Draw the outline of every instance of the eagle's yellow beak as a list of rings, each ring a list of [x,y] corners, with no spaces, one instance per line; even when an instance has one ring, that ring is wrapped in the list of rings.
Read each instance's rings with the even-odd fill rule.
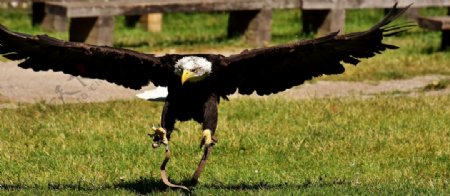
[[[181,81],[182,85],[194,75],[194,73],[188,70],[183,70],[182,77],[181,76]]]

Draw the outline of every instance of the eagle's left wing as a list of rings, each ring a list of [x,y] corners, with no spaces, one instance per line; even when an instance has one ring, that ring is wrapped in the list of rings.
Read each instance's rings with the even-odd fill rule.
[[[150,54],[145,54],[129,50],[109,47],[105,46],[97,46],[81,43],[63,41],[43,35],[34,36],[10,31],[0,24],[0,55],[12,60],[24,60],[18,65],[23,68],[31,68],[35,71],[45,71],[49,70],[58,71],[68,74],[90,78],[101,79],[129,88],[135,89],[139,89],[151,82],[158,86],[167,86],[170,79],[174,78],[174,69],[173,64],[164,62],[164,58],[170,58],[170,55],[166,57],[156,57]]]
[[[382,43],[383,37],[395,34],[404,30],[405,26],[389,27],[385,26],[397,18],[411,6],[404,8],[396,8],[396,4],[391,11],[384,19],[367,31],[355,33],[339,36],[337,32],[321,38],[285,45],[247,51],[225,58],[223,63],[219,66],[217,91],[223,96],[231,94],[237,90],[241,94],[251,94],[255,92],[260,95],[267,95],[279,92],[301,84],[305,81],[324,74],[339,74],[344,72],[345,70],[341,62],[349,63],[355,65],[358,63],[360,58],[369,58],[387,49],[396,49],[396,46],[389,45]]]

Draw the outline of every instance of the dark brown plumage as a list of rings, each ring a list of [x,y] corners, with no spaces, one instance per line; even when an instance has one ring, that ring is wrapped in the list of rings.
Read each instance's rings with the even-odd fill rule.
[[[213,135],[217,125],[217,106],[220,100],[236,92],[246,95],[254,93],[261,95],[268,95],[280,92],[303,83],[307,80],[326,74],[339,74],[345,71],[342,62],[349,63],[354,65],[358,64],[361,58],[369,58],[388,49],[394,49],[398,47],[382,43],[383,37],[393,35],[404,30],[405,26],[387,27],[385,26],[397,18],[410,7],[398,8],[394,6],[392,10],[383,20],[367,31],[354,33],[340,36],[337,32],[321,38],[289,44],[252,50],[247,50],[241,53],[227,57],[221,55],[209,54],[189,55],[202,57],[212,63],[212,73],[201,81],[181,84],[179,75],[175,74],[175,65],[179,59],[188,55],[171,54],[159,57],[149,54],[144,54],[128,50],[108,47],[61,41],[44,35],[34,36],[12,32],[0,25],[0,54],[12,60],[25,60],[18,65],[23,68],[31,68],[35,71],[59,71],[76,76],[101,79],[132,89],[139,89],[151,82],[158,86],[167,86],[169,93],[163,111],[161,122],[161,126],[166,129],[169,138],[177,119],[182,121],[192,119],[203,124],[203,129],[210,129]]]

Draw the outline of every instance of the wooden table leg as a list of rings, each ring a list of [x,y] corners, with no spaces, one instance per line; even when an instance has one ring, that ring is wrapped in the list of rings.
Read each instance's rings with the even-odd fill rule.
[[[450,30],[443,30],[442,33],[441,48],[441,50],[445,50],[449,48],[450,48]]]
[[[45,31],[56,32],[63,32],[67,31],[68,23],[68,19],[66,16],[62,15],[57,15],[50,12],[47,9],[45,1],[33,1],[32,6],[32,22],[33,26],[43,25],[42,26],[42,27]]]
[[[43,2],[32,2],[32,25],[34,26],[38,26],[42,24],[44,20],[45,14],[45,3]]]
[[[104,45],[113,46],[113,33],[115,24],[115,20],[114,16],[104,16],[100,17],[76,18],[72,18],[70,25],[69,32],[69,41],[83,42],[95,45]]]
[[[345,9],[337,9],[333,10],[302,10],[303,32],[309,34],[314,34],[317,36],[322,36],[339,30],[342,34],[344,32],[345,22],[345,18],[346,14]]]
[[[261,47],[267,45],[269,41],[270,43],[271,37],[272,15],[272,11],[267,9],[262,10],[240,11],[234,11],[230,12],[228,24],[228,37],[235,37],[244,35],[247,42],[255,47]]]

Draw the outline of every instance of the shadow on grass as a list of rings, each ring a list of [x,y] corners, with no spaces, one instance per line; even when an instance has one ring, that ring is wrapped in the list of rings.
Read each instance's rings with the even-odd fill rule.
[[[123,181],[118,183],[105,185],[68,184],[55,183],[51,183],[46,186],[14,184],[10,185],[6,185],[0,184],[0,190],[27,190],[31,189],[48,190],[54,190],[58,191],[65,190],[70,190],[88,192],[107,190],[113,190],[120,189],[132,192],[137,194],[144,195],[161,192],[165,192],[170,189],[158,178],[141,178],[130,181]],[[184,185],[191,189],[195,194],[195,189],[206,189],[229,190],[233,190],[237,191],[242,190],[270,190],[291,188],[292,189],[307,189],[313,187],[349,186],[351,183],[344,180],[320,180],[313,182],[309,180],[299,184],[281,183],[276,184],[265,182],[246,183],[226,184],[221,183],[213,184],[212,183],[195,186],[190,182],[192,181],[186,179],[180,182],[173,182],[176,184]],[[178,189],[180,191],[184,190]]]
[[[150,178],[140,178],[140,179],[129,181],[124,181],[113,184],[97,185],[92,185],[77,183],[70,184],[58,183],[49,183],[47,186],[43,185],[36,185],[14,184],[0,184],[0,190],[7,190],[11,191],[18,190],[28,190],[32,189],[45,190],[54,190],[58,191],[63,190],[71,190],[87,192],[107,190],[121,189],[136,193],[137,194],[146,194],[158,192],[163,192],[169,189],[160,179]]]
[[[303,183],[298,184],[284,183],[279,184],[281,183],[276,184],[265,182],[248,183],[228,184],[207,184],[202,186],[202,187],[210,189],[215,189],[238,190],[262,190],[283,189],[287,188],[298,189],[306,189],[312,187],[326,187],[343,186],[347,186],[351,184],[350,182],[343,180],[333,180],[329,181],[321,180],[314,182],[308,180]]]
[[[114,188],[118,188],[123,189],[134,192],[140,194],[147,194],[157,192],[165,191],[169,188],[159,179],[151,178],[140,178],[140,179],[132,181],[125,181],[118,183],[114,185]]]

